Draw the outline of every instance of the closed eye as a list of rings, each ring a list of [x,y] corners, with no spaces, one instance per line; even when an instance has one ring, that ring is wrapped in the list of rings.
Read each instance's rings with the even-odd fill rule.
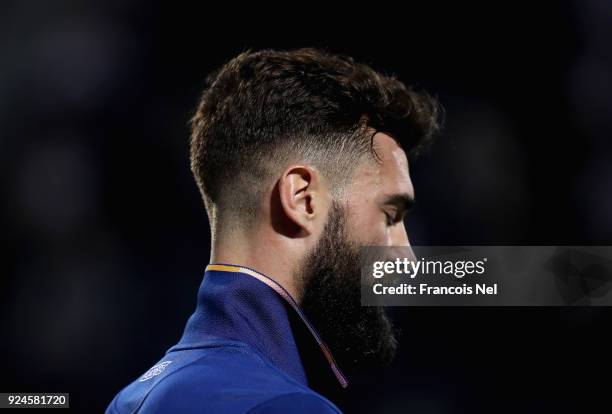
[[[387,221],[387,225],[391,226],[403,221],[404,216],[409,209],[412,208],[415,202],[414,197],[408,194],[403,193],[390,196],[384,201],[383,211],[386,217]]]
[[[395,218],[390,214],[385,211],[384,213],[386,220],[386,225],[389,226],[393,226],[395,223]]]
[[[396,211],[392,213],[384,210],[384,214],[386,219],[386,225],[391,226],[395,225],[400,222],[403,222],[403,211],[402,214],[398,214],[399,212],[400,211]]]

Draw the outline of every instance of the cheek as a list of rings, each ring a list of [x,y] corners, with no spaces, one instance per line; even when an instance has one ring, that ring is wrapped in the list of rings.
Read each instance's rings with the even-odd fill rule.
[[[370,208],[366,205],[361,206],[353,209],[353,214],[349,214],[348,223],[352,239],[361,245],[386,245],[389,237],[388,230],[385,221],[384,213],[377,208]]]

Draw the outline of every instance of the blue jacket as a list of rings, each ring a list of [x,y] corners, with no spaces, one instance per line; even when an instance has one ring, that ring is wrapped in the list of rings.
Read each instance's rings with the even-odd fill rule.
[[[278,284],[266,276],[247,268],[230,265],[208,265],[198,295],[198,303],[195,313],[190,317],[180,342],[171,348],[155,365],[117,394],[107,409],[106,414],[199,413],[341,413],[335,405],[309,387],[309,379],[299,351],[304,348],[296,340],[292,327],[297,319],[319,355],[323,355],[330,367],[325,367],[326,375],[335,375],[335,381],[345,388],[347,383],[334,361],[332,355],[289,294]]]

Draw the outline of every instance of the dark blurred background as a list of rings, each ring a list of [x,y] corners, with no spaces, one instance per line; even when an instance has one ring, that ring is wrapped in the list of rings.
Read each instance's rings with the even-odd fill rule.
[[[447,111],[446,130],[429,153],[411,165],[418,203],[406,223],[413,244],[611,244],[612,230],[612,3],[605,0],[542,2],[499,1],[483,4],[415,2],[352,4],[340,9],[300,2],[271,8],[230,4],[224,11],[203,2],[124,1],[3,1],[0,6],[0,198],[2,257],[0,299],[1,392],[70,392],[73,412],[101,412],[117,391],[142,373],[179,339],[185,321],[195,307],[195,295],[209,257],[209,225],[188,165],[188,122],[209,71],[245,49],[315,46],[351,55],[438,96]],[[612,311],[606,308],[548,308],[426,309],[396,308],[391,311],[404,332],[400,357],[393,368],[356,380],[342,406],[347,412],[432,413],[487,412],[570,412],[609,395],[612,341],[609,336]]]

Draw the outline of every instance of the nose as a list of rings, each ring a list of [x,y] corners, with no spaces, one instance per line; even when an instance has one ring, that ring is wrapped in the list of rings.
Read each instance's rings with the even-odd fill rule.
[[[390,246],[410,246],[410,244],[406,229],[404,223],[401,223],[394,227],[390,235]]]
[[[394,260],[398,258],[402,259],[405,258],[412,261],[416,260],[415,255],[410,244],[410,243],[405,226],[403,223],[394,227],[393,231],[389,234],[389,238],[388,240],[389,244],[387,249],[388,257],[386,260]]]

